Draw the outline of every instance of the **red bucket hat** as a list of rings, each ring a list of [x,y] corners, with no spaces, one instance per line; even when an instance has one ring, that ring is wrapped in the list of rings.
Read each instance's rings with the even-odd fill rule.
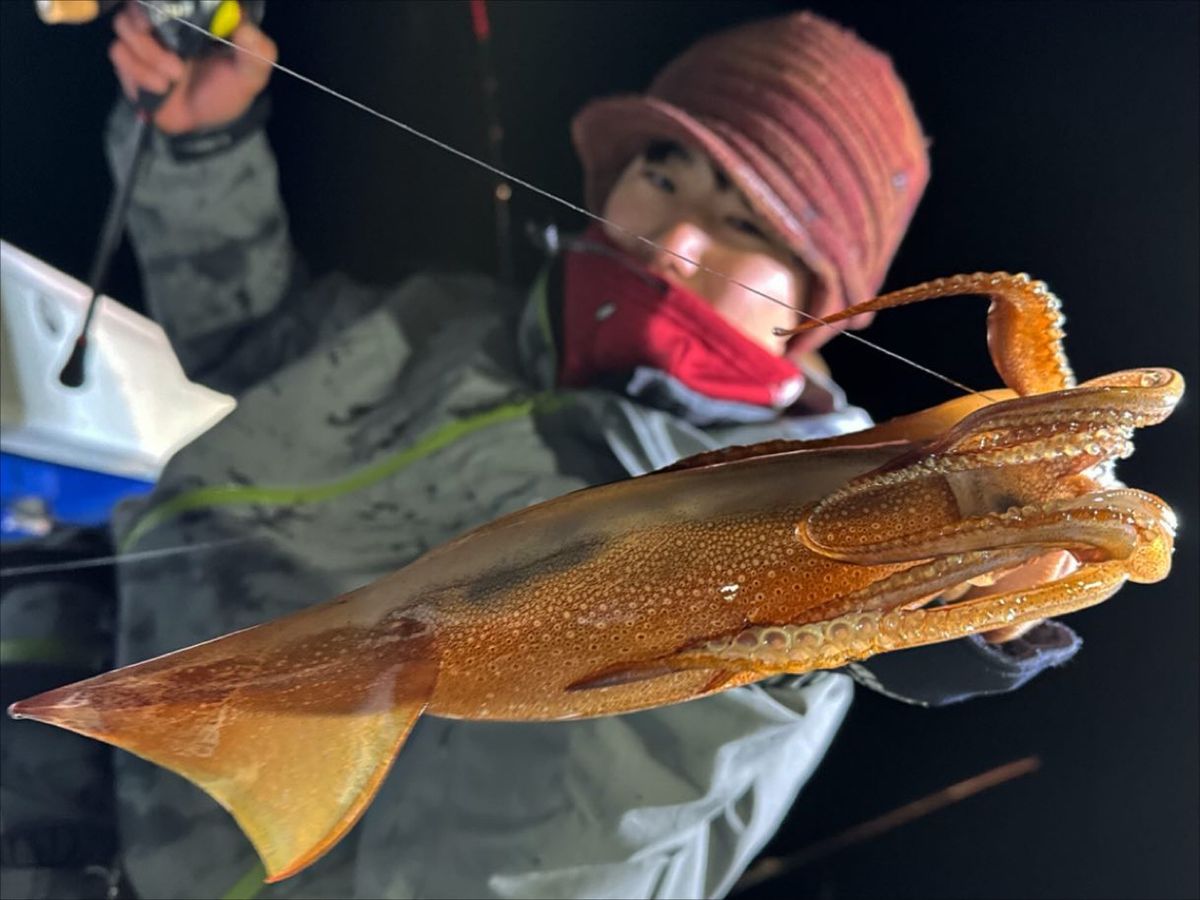
[[[672,140],[702,148],[817,278],[811,313],[823,317],[876,294],[929,178],[927,143],[907,94],[888,57],[846,29],[809,11],[746,24],[701,40],[659,72],[646,94],[603,98],[585,105],[572,122],[572,137],[585,172],[586,204],[600,213],[612,187],[629,162],[655,140]],[[827,338],[816,332],[793,349],[800,351]],[[868,324],[871,313],[850,320],[850,328]]]

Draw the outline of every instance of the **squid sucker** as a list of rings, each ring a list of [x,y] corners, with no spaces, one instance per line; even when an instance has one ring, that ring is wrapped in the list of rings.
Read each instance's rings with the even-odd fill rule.
[[[1062,615],[1105,600],[1125,583],[1161,581],[1170,571],[1175,519],[1167,503],[1115,480],[1114,461],[1131,453],[1134,429],[1164,421],[1184,393],[1182,376],[1170,369],[1132,369],[1076,384],[1063,352],[1059,302],[1042,284],[1022,275],[980,273],[934,281],[861,303],[825,321],[941,296],[988,296],[988,348],[1006,388],[966,396],[859,433],[815,442],[778,441],[702,454],[655,473],[562,496],[479,527],[371,584],[295,614],[35,696],[11,706],[10,715],[50,723],[128,750],[191,780],[231,812],[276,882],[310,865],[341,839],[366,809],[419,715],[506,720],[548,720],[607,715],[680,702],[778,674],[833,667],[878,654]],[[1015,591],[961,592],[1057,550],[1069,552],[1079,565],[1065,577]]]

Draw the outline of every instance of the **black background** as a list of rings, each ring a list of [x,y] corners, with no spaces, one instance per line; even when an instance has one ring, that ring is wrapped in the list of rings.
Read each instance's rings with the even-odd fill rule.
[[[1139,365],[1171,365],[1197,389],[1198,211],[1198,8],[1195,3],[846,3],[811,4],[891,53],[931,138],[933,179],[886,286],[979,269],[1025,270],[1048,281],[1066,304],[1069,354],[1081,379]],[[1113,601],[1070,618],[1086,642],[1078,660],[1010,696],[932,712],[861,693],[825,764],[805,790],[769,852],[785,853],[1001,762],[1036,754],[1041,771],[811,865],[789,880],[763,884],[747,897],[793,894],[827,897],[1198,897],[1198,799],[1197,422],[1194,392],[1167,424],[1139,435],[1138,453],[1121,468],[1126,482],[1158,493],[1174,506],[1183,522],[1173,575],[1163,585],[1126,587]],[[271,133],[298,244],[313,264],[384,282],[428,266],[492,269],[491,176],[302,84],[276,73]],[[85,274],[109,187],[98,135],[116,86],[105,56],[109,24],[50,28],[36,22],[30,1],[0,0],[0,125],[0,236],[81,278]],[[492,2],[490,6],[509,165],[514,172],[557,194],[579,200],[579,174],[566,129],[571,114],[591,96],[642,89],[660,65],[705,32],[794,6],[786,3]],[[486,153],[477,63],[466,3],[310,2],[272,0],[265,23],[287,65],[475,154]],[[868,336],[975,387],[995,384],[985,350],[982,303],[942,303],[883,314]],[[882,418],[948,399],[949,387],[847,340],[836,340],[825,353],[851,398]],[[575,214],[517,189],[515,221],[554,219],[566,230],[582,226]],[[126,248],[113,275],[112,293],[139,306],[136,269]],[[537,256],[523,248],[518,270],[528,278]]]

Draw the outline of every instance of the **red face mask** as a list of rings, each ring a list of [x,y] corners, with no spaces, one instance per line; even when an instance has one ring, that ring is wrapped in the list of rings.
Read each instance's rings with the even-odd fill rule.
[[[794,403],[803,386],[803,375],[790,360],[776,356],[740,333],[696,294],[656,276],[612,242],[597,225],[564,255],[563,343],[559,379],[563,387],[585,387],[594,384],[599,376],[623,375],[643,366],[664,371],[692,389],[708,397],[782,409]]]

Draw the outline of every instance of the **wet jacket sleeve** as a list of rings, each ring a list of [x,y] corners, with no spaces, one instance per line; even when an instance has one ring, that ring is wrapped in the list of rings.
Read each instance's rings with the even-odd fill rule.
[[[377,291],[352,284],[343,275],[311,280],[293,245],[279,189],[277,166],[261,125],[231,146],[199,156],[180,154],[162,134],[154,134],[138,174],[126,227],[141,269],[148,312],[164,328],[189,378],[235,396],[301,355],[317,343],[378,303]],[[123,177],[132,148],[134,113],[123,98],[110,116],[106,144],[115,178]]]
[[[1064,665],[1079,651],[1083,641],[1071,628],[1055,620],[1047,620],[1017,639],[1000,644],[991,644],[976,636],[880,655],[847,667],[848,672],[862,685],[892,698],[924,706],[943,706],[982,696],[1003,693],[1017,689],[1046,669]]]

